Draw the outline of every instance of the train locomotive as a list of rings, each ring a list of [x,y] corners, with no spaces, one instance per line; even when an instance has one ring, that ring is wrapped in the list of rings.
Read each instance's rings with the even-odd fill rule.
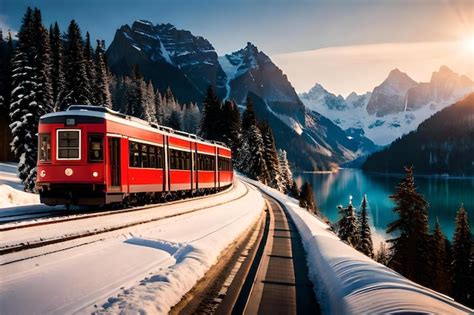
[[[41,202],[48,205],[80,205],[99,206],[111,204],[143,203],[177,199],[216,192],[229,187],[233,181],[233,175],[231,150],[222,143],[214,141],[207,141],[195,135],[152,124],[137,118],[121,114],[104,107],[85,105],[72,105],[65,111],[46,114],[40,118],[38,134],[38,155],[36,188],[40,195]]]

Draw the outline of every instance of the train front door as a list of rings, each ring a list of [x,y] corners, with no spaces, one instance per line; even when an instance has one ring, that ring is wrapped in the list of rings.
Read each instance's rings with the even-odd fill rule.
[[[115,188],[119,188],[121,184],[120,167],[120,138],[116,137],[108,137],[108,142],[109,164],[109,171],[110,177],[109,185]]]

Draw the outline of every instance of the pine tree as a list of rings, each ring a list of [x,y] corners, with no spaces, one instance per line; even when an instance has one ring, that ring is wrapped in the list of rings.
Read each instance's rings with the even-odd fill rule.
[[[54,25],[55,26],[51,25],[49,34],[50,38],[51,56],[51,62],[52,94],[54,105],[54,111],[60,110],[60,104],[62,104],[65,92],[64,62],[63,49],[63,44],[58,24],[56,21]]]
[[[218,129],[221,132],[219,140],[223,142],[233,150],[233,153],[236,153],[239,146],[240,136],[240,114],[236,104],[233,100],[226,100],[223,105],[221,110],[222,114],[217,117],[219,121],[219,125]]]
[[[89,32],[86,32],[86,38],[83,53],[87,79],[90,87],[91,94],[90,99],[92,104],[101,105],[95,98],[94,90],[94,86],[96,81],[96,68],[94,58],[94,53],[93,49],[91,45],[90,36]]]
[[[289,192],[289,195],[294,198],[299,198],[300,192],[300,191],[296,182],[297,181],[293,181]]]
[[[64,67],[66,86],[66,94],[63,102],[60,107],[60,111],[66,109],[69,105],[78,104],[91,104],[93,100],[91,90],[90,83],[87,71],[86,61],[84,55],[84,49],[80,29],[75,20],[72,20],[68,27],[68,31],[65,37],[64,62]]]
[[[119,112],[126,113],[126,104],[127,86],[125,82],[125,77],[121,76],[111,76],[111,81],[110,79],[109,85],[111,93],[112,105],[112,109]]]
[[[432,239],[432,261],[433,269],[431,273],[433,277],[433,289],[437,291],[445,294],[449,294],[449,287],[448,285],[450,281],[448,272],[449,268],[449,264],[447,262],[447,258],[446,239],[441,229],[438,218],[437,219]]]
[[[221,136],[221,125],[220,121],[221,107],[221,103],[219,99],[210,85],[207,90],[206,96],[203,105],[201,126],[200,130],[200,134],[203,138],[211,140],[218,140]]]
[[[189,133],[196,134],[197,134],[199,127],[199,126],[201,119],[200,115],[199,108],[196,104],[191,103],[189,104],[184,106],[182,118],[182,130]]]
[[[95,92],[95,96],[94,98],[97,105],[101,105],[112,109],[112,99],[110,91],[109,80],[106,62],[105,61],[105,57],[104,42],[97,39],[97,45],[95,53],[95,84],[94,88]]]
[[[252,99],[248,96],[247,95],[246,104],[246,109],[243,114],[242,116],[242,120],[241,127],[243,131],[248,130],[252,125],[256,125],[257,123],[256,114],[255,116],[255,111]]]
[[[171,114],[168,122],[168,126],[176,130],[181,130],[181,112],[177,110],[173,110]]]
[[[310,183],[309,182],[305,182],[301,188],[301,190],[299,198],[299,206],[306,209],[308,211],[319,216],[320,214],[314,196],[312,187]]]
[[[146,91],[146,85],[142,75],[140,73],[138,65],[135,65],[133,69],[133,76],[130,80],[127,88],[127,107],[125,113],[132,116],[143,119],[145,117]]]
[[[285,190],[287,191],[291,190],[291,187],[293,183],[292,174],[288,161],[287,156],[287,154],[285,150],[279,149],[278,152],[278,157],[283,184],[285,185]]]
[[[390,255],[389,251],[386,246],[385,242],[381,242],[379,248],[376,253],[374,259],[376,261],[386,266],[388,266],[388,264],[390,260]]]
[[[146,94],[144,110],[144,114],[145,120],[146,120],[151,123],[157,123],[156,118],[155,97],[154,88],[152,84],[151,80],[147,82],[146,89]]]
[[[268,174],[268,185],[280,191],[284,191],[285,187],[282,180],[280,167],[276,150],[273,134],[270,126],[265,122],[259,122],[259,128],[262,135],[264,147],[264,158]]]
[[[462,204],[456,216],[456,227],[453,239],[453,255],[452,268],[453,272],[452,276],[453,292],[453,297],[459,302],[467,305],[470,301],[470,292],[472,289],[473,275],[471,272],[472,245],[473,247],[467,212]]]
[[[372,241],[370,225],[369,224],[368,211],[367,207],[368,207],[367,197],[368,196],[364,195],[358,215],[359,231],[359,239],[357,244],[356,249],[363,253],[369,257],[373,258],[373,245]]]
[[[406,172],[406,176],[396,188],[396,192],[389,197],[395,202],[395,207],[393,211],[397,213],[399,217],[396,221],[390,223],[387,229],[387,233],[398,236],[387,241],[391,244],[390,250],[392,254],[391,260],[389,266],[396,271],[408,278],[423,285],[430,286],[431,275],[429,274],[430,266],[428,222],[428,205],[423,196],[416,191],[413,173],[413,168],[405,168]]]
[[[13,51],[11,33],[8,33],[7,40],[4,40],[2,32],[0,28],[0,116],[4,117],[8,116],[11,92],[12,76],[11,62]]]
[[[349,204],[347,208],[344,208],[342,205],[338,206],[339,212],[339,216],[340,218],[337,224],[338,226],[338,235],[341,240],[349,244],[350,246],[355,247],[357,246],[359,240],[358,225],[357,219],[354,208],[352,204],[352,197],[351,195]]]
[[[51,69],[50,50],[48,34],[42,23],[41,12],[37,9],[27,8],[18,37],[18,42],[12,62],[13,66],[12,73],[13,80],[10,110],[11,128],[13,136],[11,144],[12,151],[19,160],[18,172],[26,191],[34,191],[36,176],[37,142],[37,133],[39,117],[51,111],[53,106],[50,77]]]
[[[155,94],[155,110],[156,120],[158,124],[163,124],[163,102],[164,104],[163,98],[159,91],[157,90]]]

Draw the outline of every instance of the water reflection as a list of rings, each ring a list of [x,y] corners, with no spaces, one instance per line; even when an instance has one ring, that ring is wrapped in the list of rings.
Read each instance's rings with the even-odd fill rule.
[[[393,203],[388,197],[394,192],[394,188],[399,182],[401,177],[396,175],[391,176],[366,174],[360,170],[350,169],[343,169],[336,173],[295,173],[295,179],[300,186],[304,181],[308,181],[312,184],[321,212],[333,222],[337,220],[337,205],[341,204],[346,205],[349,200],[349,196],[353,195],[353,204],[358,208],[364,194],[367,194],[370,209],[371,221],[380,237],[386,237],[384,232],[388,224],[397,218],[393,210]],[[474,179],[456,179],[417,177],[416,182],[418,189],[425,197],[430,204],[429,213],[430,228],[433,228],[437,216],[445,234],[451,240],[455,227],[455,215],[462,201],[468,213],[472,231],[474,223]]]

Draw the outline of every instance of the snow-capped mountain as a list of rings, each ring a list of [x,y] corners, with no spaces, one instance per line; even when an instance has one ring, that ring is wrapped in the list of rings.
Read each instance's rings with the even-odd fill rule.
[[[438,111],[462,98],[474,90],[474,82],[465,76],[461,76],[451,71],[447,66],[442,66],[438,71],[433,73],[430,82],[422,83],[417,83],[406,74],[397,69],[391,71],[386,80],[372,91],[362,95],[351,93],[344,101],[346,105],[342,104],[341,98],[327,91],[317,83],[309,92],[300,94],[301,99],[307,108],[317,111],[330,119],[348,133],[360,134],[370,139],[378,145],[387,145],[397,138],[417,128],[419,124]],[[334,106],[334,100],[341,102],[338,106]]]
[[[406,97],[408,90],[416,86],[417,82],[412,79],[405,73],[397,69],[393,69],[389,74],[382,84],[374,88],[366,108],[368,113],[378,117],[382,117],[389,114],[398,113],[404,111],[406,106]]]
[[[277,147],[286,149],[293,167],[306,170],[327,170],[337,165],[373,151],[377,147],[364,136],[351,137],[329,120],[317,113],[307,110],[286,76],[272,61],[266,54],[250,43],[238,51],[219,57],[210,42],[185,30],[179,30],[171,24],[160,24],[154,25],[150,22],[138,19],[131,26],[125,25],[116,31],[115,37],[107,52],[108,62],[113,73],[117,75],[130,75],[134,65],[138,65],[146,80],[152,79],[154,86],[163,91],[169,86],[180,103],[194,102],[202,103],[207,86],[211,85],[221,99],[234,99],[243,110],[247,95],[251,95],[252,99],[259,104],[259,119],[268,121],[274,131]]]
[[[113,72],[117,74],[129,74],[134,64],[138,65],[145,78],[153,81],[154,86],[164,91],[169,85],[180,102],[189,102],[203,99],[204,94],[208,86],[211,85],[216,88],[216,92],[220,97],[224,97],[226,93],[226,76],[219,63],[217,54],[214,48],[207,40],[200,36],[196,36],[186,30],[179,30],[171,24],[160,24],[154,25],[149,21],[137,20],[131,26],[125,25],[117,30],[113,41],[107,51],[107,60]]]

